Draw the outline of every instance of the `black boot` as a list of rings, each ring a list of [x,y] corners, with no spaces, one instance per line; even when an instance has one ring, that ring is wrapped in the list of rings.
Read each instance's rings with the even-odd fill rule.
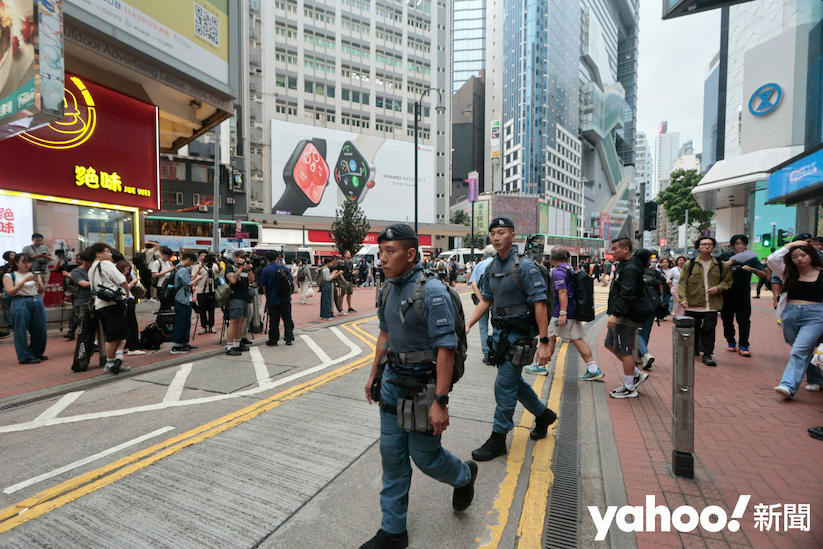
[[[474,486],[478,471],[477,464],[473,461],[469,460],[467,463],[471,472],[471,478],[468,484],[454,489],[453,500],[453,509],[458,512],[461,512],[467,509],[472,503],[474,495]]]
[[[473,451],[472,454],[473,459],[477,461],[489,461],[499,456],[506,455],[507,453],[506,442],[506,434],[494,432],[493,431],[490,438],[479,448]]]
[[[530,435],[531,440],[537,440],[545,438],[547,434],[548,427],[556,421],[557,417],[556,413],[550,409],[548,407],[545,412],[535,420],[535,426]]]
[[[380,529],[375,536],[360,547],[360,549],[403,549],[408,547],[408,536],[406,531],[401,534],[387,534],[384,530]]]
[[[64,339],[70,340],[74,340],[75,338],[75,334],[74,330],[70,330],[65,334],[63,336]]]

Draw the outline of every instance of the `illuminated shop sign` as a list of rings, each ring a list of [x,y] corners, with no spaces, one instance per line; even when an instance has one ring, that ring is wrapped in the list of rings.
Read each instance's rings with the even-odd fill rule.
[[[69,200],[112,203],[131,208],[158,209],[159,192],[158,118],[157,107],[132,98],[73,75],[67,75],[64,101],[65,117],[47,126],[0,142],[0,189]]]

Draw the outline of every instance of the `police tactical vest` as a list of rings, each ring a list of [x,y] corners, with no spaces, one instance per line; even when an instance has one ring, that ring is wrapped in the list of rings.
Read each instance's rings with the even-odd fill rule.
[[[521,278],[520,268],[521,260],[526,256],[516,252],[508,270],[501,271],[500,262],[496,257],[487,268],[484,274],[489,276],[489,286],[493,295],[494,305],[493,313],[499,316],[508,316],[523,313],[531,313],[533,319],[533,304],[528,303]],[[547,306],[553,310],[553,286],[550,274],[544,266],[529,259],[535,265],[544,281],[547,297]]]

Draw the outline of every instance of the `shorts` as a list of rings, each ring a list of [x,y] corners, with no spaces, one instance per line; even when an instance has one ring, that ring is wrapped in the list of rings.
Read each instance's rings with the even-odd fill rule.
[[[341,294],[346,295],[353,295],[353,281],[347,281],[343,280],[338,282],[338,285],[340,289]]]
[[[246,318],[247,314],[247,309],[249,304],[245,301],[237,299],[231,299],[227,302],[226,309],[227,315],[229,320],[241,320]]]
[[[632,355],[634,348],[634,338],[637,328],[618,324],[615,328],[608,329],[605,341],[605,346],[613,348],[616,354],[625,355]]]
[[[563,327],[558,324],[559,319],[552,317],[549,324],[548,335],[549,337],[556,336],[567,342],[576,339],[581,339],[585,337],[586,333],[580,321],[573,319],[568,319],[566,324]]]
[[[125,304],[121,303],[95,310],[95,314],[99,319],[99,321],[103,328],[106,342],[116,342],[128,339],[128,325]]]

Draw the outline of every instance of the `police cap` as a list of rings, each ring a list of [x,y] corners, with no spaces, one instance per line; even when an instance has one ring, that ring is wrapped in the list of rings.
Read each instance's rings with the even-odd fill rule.
[[[417,241],[418,237],[413,228],[406,224],[396,224],[388,227],[379,234],[377,238],[378,245],[384,240],[389,241],[412,239]]]
[[[514,229],[514,224],[512,220],[508,218],[504,217],[498,217],[493,219],[489,226],[490,231],[495,228],[508,227]]]

